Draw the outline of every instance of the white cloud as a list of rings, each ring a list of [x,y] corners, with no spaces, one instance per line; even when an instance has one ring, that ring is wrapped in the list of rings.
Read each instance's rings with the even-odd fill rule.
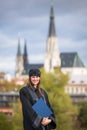
[[[87,40],[74,41],[74,40],[67,38],[59,38],[59,46],[64,49],[65,47],[65,49],[70,48],[77,50],[80,48],[83,49],[87,49],[87,45],[85,44],[87,44]]]
[[[10,56],[11,57],[6,56],[2,57],[0,55],[0,71],[13,72],[15,71],[15,64],[16,66],[15,62],[15,58]]]
[[[17,41],[15,39],[11,39],[13,38],[8,36],[8,35],[0,33],[0,50],[2,48],[13,47],[17,45]]]
[[[34,55],[30,55],[29,60],[30,58],[30,63],[44,63],[44,55],[42,54],[38,54]]]

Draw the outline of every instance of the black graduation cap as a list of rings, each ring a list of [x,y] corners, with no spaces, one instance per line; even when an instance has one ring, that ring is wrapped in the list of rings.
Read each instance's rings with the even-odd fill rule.
[[[41,73],[39,69],[30,69],[29,74],[30,78],[32,76],[39,76],[40,78]]]

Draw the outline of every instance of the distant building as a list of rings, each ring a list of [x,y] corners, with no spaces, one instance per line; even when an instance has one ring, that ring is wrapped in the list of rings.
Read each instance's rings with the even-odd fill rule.
[[[4,112],[3,113],[12,115],[13,114],[13,110],[11,106],[10,107],[10,103],[17,102],[19,101],[19,92],[0,92],[0,112]]]
[[[12,79],[12,77],[10,73],[0,72],[0,83],[4,81],[5,80],[10,82]]]
[[[62,53],[60,54],[61,60],[61,71],[66,74],[67,73],[69,74],[70,78],[69,82],[68,83],[65,88],[65,92],[69,94],[75,103],[79,102],[83,102],[87,101],[87,69],[81,60],[76,52],[72,52],[74,53]]]

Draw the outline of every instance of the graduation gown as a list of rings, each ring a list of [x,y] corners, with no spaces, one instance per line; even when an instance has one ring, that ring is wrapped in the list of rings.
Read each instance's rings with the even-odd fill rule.
[[[50,124],[46,126],[43,126],[41,125],[42,117],[35,112],[32,108],[32,105],[41,97],[38,93],[36,88],[35,90],[34,86],[32,90],[30,87],[26,86],[22,88],[21,88],[19,92],[20,94],[20,100],[22,104],[23,120],[23,122],[24,130],[48,130],[55,129],[56,127],[56,123],[54,114],[52,114],[49,118],[52,120]],[[50,108],[52,111],[53,113],[53,111],[49,102],[48,97],[45,91],[41,88],[41,90],[44,96],[44,99],[46,103]]]

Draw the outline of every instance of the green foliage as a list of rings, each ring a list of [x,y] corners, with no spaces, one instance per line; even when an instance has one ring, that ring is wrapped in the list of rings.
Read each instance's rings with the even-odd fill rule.
[[[71,98],[65,93],[64,88],[67,83],[69,78],[68,75],[63,74],[60,70],[61,69],[56,69],[54,73],[46,73],[42,68],[41,73],[42,71],[41,82],[41,87],[43,87],[47,92],[49,96],[50,101],[55,113],[57,122],[57,129],[59,130],[63,129],[61,130],[71,130],[72,128],[72,116],[76,114],[77,114],[77,109],[73,106]]]
[[[78,130],[87,130],[87,128],[81,128]]]
[[[87,128],[87,103],[83,103],[81,106],[80,111],[78,117],[81,124],[81,127],[86,128]]]
[[[22,111],[20,102],[19,102],[15,104],[13,104],[14,112],[13,118],[12,121],[13,126],[13,130],[23,130],[23,124]]]
[[[20,112],[16,112],[13,118],[13,130],[23,130],[23,124],[21,114]]]
[[[0,113],[0,130],[12,130],[12,122],[9,126],[10,121],[8,120],[7,115],[3,114],[5,113]]]

